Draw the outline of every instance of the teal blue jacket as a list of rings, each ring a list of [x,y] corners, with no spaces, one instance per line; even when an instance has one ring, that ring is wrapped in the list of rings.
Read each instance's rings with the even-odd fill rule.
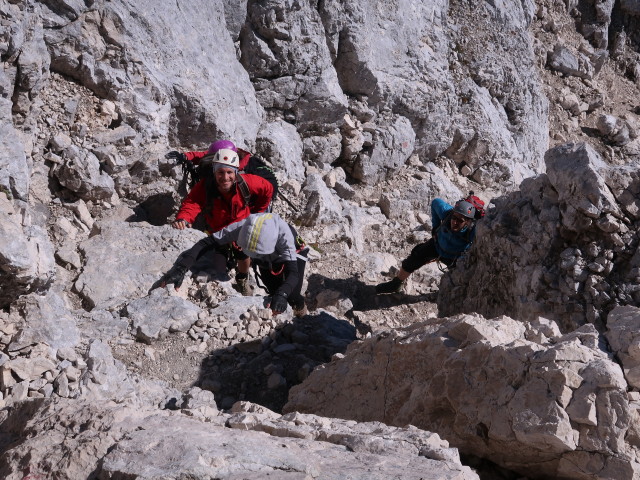
[[[450,217],[454,207],[438,197],[431,202],[432,226],[432,231],[435,232],[435,239],[436,249],[440,257],[452,259],[459,257],[470,247],[475,237],[475,221],[471,227],[466,227],[459,232],[453,232],[450,228]]]

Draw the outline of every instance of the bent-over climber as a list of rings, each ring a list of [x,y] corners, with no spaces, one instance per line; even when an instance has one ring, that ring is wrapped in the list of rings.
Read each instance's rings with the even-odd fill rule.
[[[286,311],[287,304],[291,305],[295,316],[300,317],[306,314],[306,306],[301,292],[309,249],[300,238],[294,228],[274,213],[251,214],[248,218],[231,225],[201,240],[181,256],[176,263],[161,279],[161,287],[172,283],[176,289],[180,287],[186,273],[194,264],[204,250],[224,244],[235,242],[241,250],[253,260],[257,276],[263,283],[265,289],[271,297],[269,306],[275,315]]]

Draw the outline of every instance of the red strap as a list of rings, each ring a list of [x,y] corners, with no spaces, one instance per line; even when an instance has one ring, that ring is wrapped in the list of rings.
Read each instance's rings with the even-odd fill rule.
[[[274,276],[278,276],[278,275],[282,274],[285,265],[283,263],[279,271],[277,272],[275,272],[272,268],[271,272]]]
[[[237,152],[240,159],[239,162],[239,170],[241,171],[245,169],[248,163],[251,156],[251,153],[248,152],[242,149],[237,149]]]

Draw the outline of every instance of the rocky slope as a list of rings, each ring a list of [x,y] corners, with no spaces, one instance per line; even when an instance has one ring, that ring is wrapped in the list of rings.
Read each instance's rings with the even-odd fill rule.
[[[9,0],[0,4],[0,400],[2,478],[345,478],[345,469],[354,478],[522,478],[634,478],[637,474],[637,315],[639,187],[637,175],[639,158],[640,6],[637,0],[484,2],[444,1],[207,2]],[[278,199],[274,209],[297,226],[312,248],[305,287],[311,314],[297,321],[288,313],[272,318],[257,284],[251,297],[238,296],[229,277],[214,277],[205,261],[179,291],[150,288],[180,253],[204,234],[167,227],[185,192],[181,169],[163,156],[169,150],[204,149],[217,138],[228,138],[268,159],[278,171],[289,203]],[[471,189],[491,203],[471,253],[444,275],[435,263],[414,274],[402,295],[375,297],[371,286],[392,274],[413,245],[429,237],[429,203],[435,196],[454,202]],[[298,414],[295,410],[353,419],[348,421]]]
[[[607,335],[621,350],[607,353],[595,328],[588,324],[562,337],[555,323],[544,319],[526,324],[503,316],[489,320],[479,316],[465,315],[417,323],[353,346],[345,357],[317,368],[303,384],[293,387],[285,411],[314,412],[327,416],[364,421],[379,420],[391,425],[411,425],[438,432],[463,453],[490,460],[503,467],[522,475],[546,478],[636,478],[640,471],[637,457],[638,393],[629,394],[634,382],[626,381],[622,370],[613,357],[629,349],[629,327],[640,319],[638,308],[620,307],[609,315],[609,321],[615,326]]]

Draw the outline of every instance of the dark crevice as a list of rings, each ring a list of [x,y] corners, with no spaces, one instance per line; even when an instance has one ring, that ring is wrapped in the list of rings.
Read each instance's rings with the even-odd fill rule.
[[[205,389],[211,389],[211,385],[216,383],[215,398],[219,408],[227,409],[237,400],[246,400],[266,407],[275,412],[281,412],[287,400],[290,388],[302,382],[315,367],[330,361],[334,353],[344,353],[348,345],[356,339],[356,329],[347,321],[337,319],[326,313],[315,315],[308,315],[301,319],[296,319],[277,328],[267,337],[212,351],[202,364],[199,378],[195,385]],[[270,375],[278,373],[284,380],[282,384],[269,386]]]

